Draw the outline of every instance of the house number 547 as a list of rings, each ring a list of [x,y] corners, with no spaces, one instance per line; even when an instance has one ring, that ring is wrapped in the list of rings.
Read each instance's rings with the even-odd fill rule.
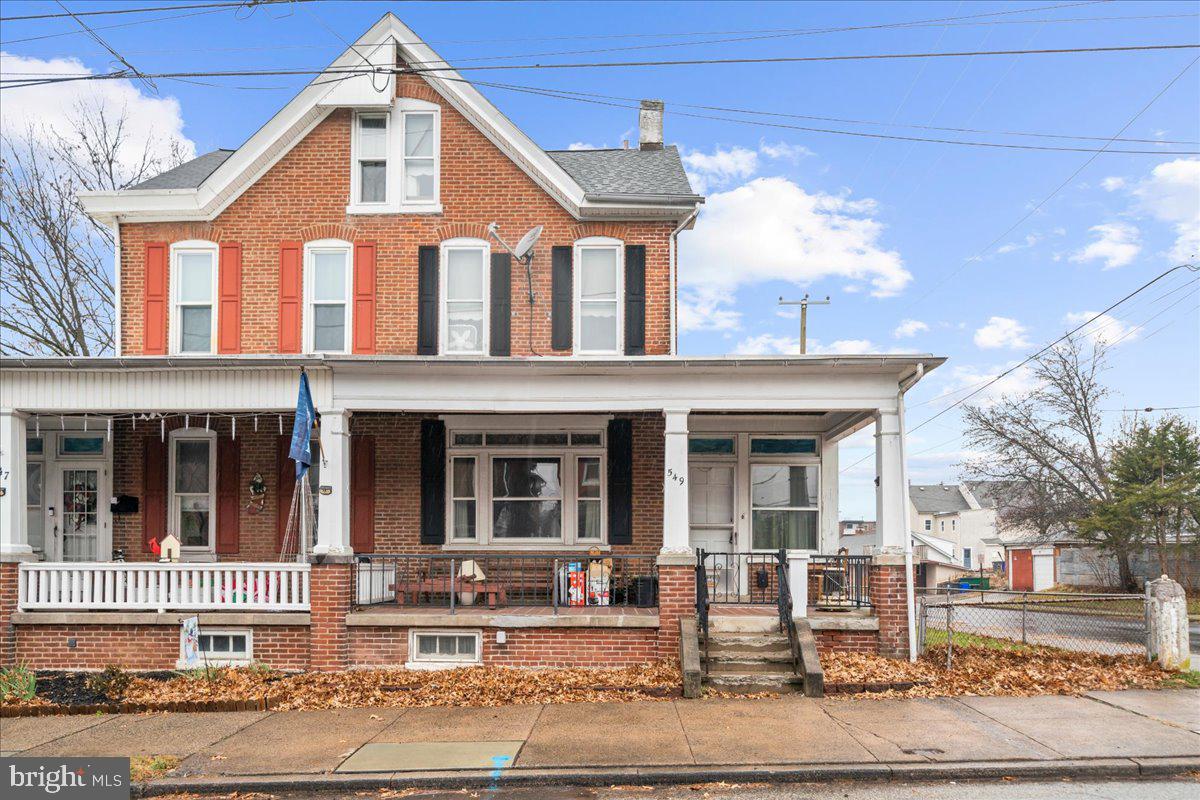
[[[666,471],[666,477],[668,481],[671,481],[681,486],[685,485],[686,481],[685,476],[678,473],[670,467]]]

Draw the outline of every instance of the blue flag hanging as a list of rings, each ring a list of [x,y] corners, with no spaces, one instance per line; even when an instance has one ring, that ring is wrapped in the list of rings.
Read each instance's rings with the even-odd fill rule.
[[[296,463],[296,476],[299,481],[314,461],[311,440],[312,430],[317,418],[317,414],[312,399],[307,375],[302,369],[301,373],[289,455]]]

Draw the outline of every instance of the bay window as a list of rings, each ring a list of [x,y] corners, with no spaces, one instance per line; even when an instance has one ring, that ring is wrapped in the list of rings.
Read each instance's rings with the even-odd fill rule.
[[[349,351],[351,275],[351,244],[337,240],[323,240],[306,245],[306,274],[304,282],[306,298],[305,316],[306,352],[344,353]]]
[[[442,342],[441,353],[483,355],[487,349],[488,260],[490,248],[484,241],[469,239],[456,239],[443,243],[441,261],[443,265],[442,296],[442,312],[438,317],[443,320],[441,334]]]
[[[622,325],[621,302],[623,291],[623,246],[618,240],[601,237],[589,237],[575,243],[575,336],[578,352],[584,354],[616,354],[622,350]]]
[[[171,327],[173,352],[184,354],[213,354],[216,335],[216,319],[215,306],[217,271],[217,244],[208,242],[184,242],[172,246],[172,273],[171,282],[173,299]]]
[[[818,465],[775,464],[752,463],[750,467],[752,528],[752,549],[757,550],[799,549],[816,550],[818,541]]]
[[[183,551],[198,554],[213,552],[215,544],[213,529],[215,509],[215,434],[210,431],[183,431],[172,432],[170,445],[169,480],[169,509],[170,517],[168,530],[176,535]]]
[[[493,545],[497,547],[599,545],[606,540],[604,434],[600,431],[576,432],[493,432],[455,431],[449,437],[447,505],[450,544]]]

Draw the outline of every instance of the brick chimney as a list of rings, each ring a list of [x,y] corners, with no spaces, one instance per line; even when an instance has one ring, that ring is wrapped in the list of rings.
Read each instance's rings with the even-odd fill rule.
[[[639,146],[641,150],[661,150],[663,146],[663,114],[664,104],[662,100],[642,99],[639,115]]]

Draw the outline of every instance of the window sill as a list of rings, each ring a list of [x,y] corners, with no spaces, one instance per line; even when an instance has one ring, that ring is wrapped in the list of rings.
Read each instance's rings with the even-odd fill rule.
[[[430,215],[443,213],[443,207],[441,203],[423,204],[357,204],[351,203],[346,208],[346,213],[354,215],[386,215],[406,214],[415,215],[426,214]]]
[[[482,665],[482,660],[460,660],[458,661],[409,661],[404,664],[405,668],[410,670],[431,671],[442,671]]]
[[[486,544],[463,542],[443,545],[441,549],[445,552],[468,552],[493,551],[499,553],[511,551],[520,551],[566,553],[584,556],[590,549],[595,549],[603,553],[611,552],[611,546],[607,544],[595,543],[584,543],[572,544],[552,543],[542,544],[526,542],[502,543],[491,542]]]

